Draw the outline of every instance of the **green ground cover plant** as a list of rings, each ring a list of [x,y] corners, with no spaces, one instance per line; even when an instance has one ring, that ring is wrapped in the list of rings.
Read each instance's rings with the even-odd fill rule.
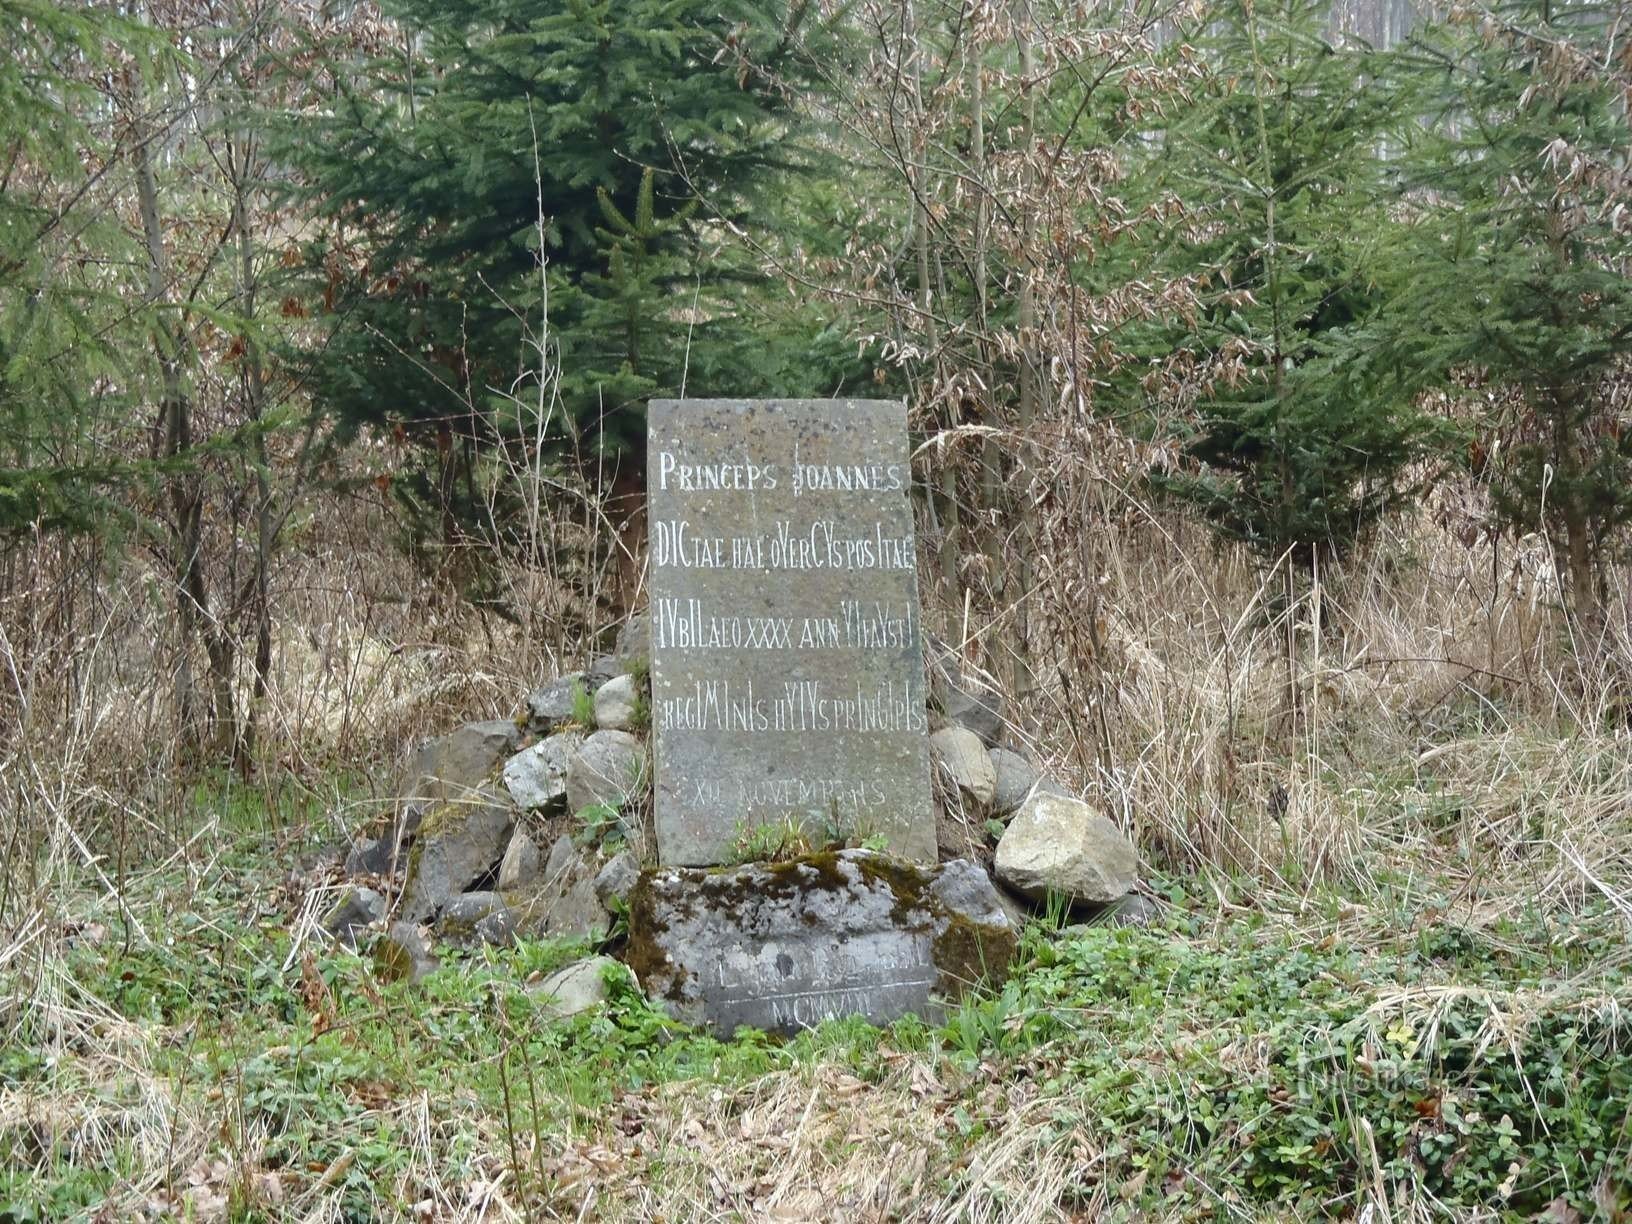
[[[313,851],[311,827],[231,834],[209,864],[149,871],[127,889],[129,925],[87,918],[5,967],[9,1038],[0,1059],[0,1218],[17,1221],[134,1217],[253,1220],[304,1217],[356,1220],[458,1217],[484,1201],[497,1218],[681,1218],[708,1201],[721,1218],[761,1218],[768,1202],[797,1214],[819,1188],[846,1218],[1356,1218],[1368,1207],[1471,1218],[1615,1218],[1632,1206],[1632,995],[1623,914],[1608,900],[1569,914],[1536,909],[1490,922],[1417,886],[1384,884],[1362,901],[1333,890],[1268,895],[1225,877],[1168,885],[1162,922],[1147,929],[1068,926],[1065,914],[1028,928],[1016,974],[934,1022],[909,1019],[881,1032],[857,1021],[830,1023],[785,1043],[750,1031],[724,1042],[668,1021],[616,970],[606,1008],[558,1021],[528,985],[591,950],[580,943],[531,943],[468,955],[442,948],[443,968],[417,984],[377,982],[366,958],[323,946],[306,920],[326,894],[323,874],[288,870]]]

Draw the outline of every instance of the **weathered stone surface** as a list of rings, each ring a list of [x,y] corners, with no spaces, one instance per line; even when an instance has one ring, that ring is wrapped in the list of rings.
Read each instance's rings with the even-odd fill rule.
[[[1054,777],[1045,774],[1040,776],[1033,790],[1033,794],[1043,794],[1076,800],[1082,797]]]
[[[506,798],[491,790],[473,792],[467,799],[451,799],[428,812],[420,826],[410,858],[408,874],[404,887],[402,916],[409,921],[422,921],[433,917],[448,899],[466,890],[497,867],[509,842],[515,812]]]
[[[374,954],[375,973],[387,981],[404,980],[416,981],[439,967],[439,962],[415,924],[404,921],[393,922],[388,931],[375,943]]]
[[[566,797],[569,811],[576,813],[594,803],[621,809],[630,798],[642,792],[646,784],[645,750],[640,740],[628,732],[619,730],[600,730],[587,737],[572,756],[568,764]]]
[[[995,784],[991,805],[993,812],[1000,817],[1011,815],[1021,807],[1040,778],[1040,771],[1026,758],[1005,748],[992,748],[989,754],[994,773]]]
[[[427,742],[416,753],[404,774],[400,797],[429,807],[448,799],[460,798],[485,783],[493,774],[501,762],[521,748],[522,734],[514,722],[504,720],[467,723],[450,733]]]
[[[631,616],[619,629],[613,655],[626,670],[644,669],[648,665],[650,656],[651,628],[650,614],[648,610],[643,610]]]
[[[571,720],[574,714],[574,696],[577,691],[589,692],[589,687],[582,673],[570,673],[551,681],[534,690],[527,699],[529,729],[537,733],[548,734]]]
[[[554,1018],[566,1018],[604,1003],[608,996],[606,977],[608,972],[625,972],[619,962],[609,956],[595,956],[568,965],[527,990],[537,996]]]
[[[978,735],[987,746],[997,746],[1007,730],[1002,711],[1002,699],[989,679],[965,662],[952,647],[936,639],[931,639],[929,646],[929,682],[932,701],[949,722],[962,726]]]
[[[503,945],[513,942],[515,930],[514,918],[500,894],[492,891],[474,891],[460,894],[448,900],[442,908],[436,927],[444,938],[457,942],[476,942]]]
[[[612,919],[596,893],[596,881],[602,866],[600,860],[573,845],[569,838],[563,837],[555,844],[542,879],[534,888],[505,892],[505,900],[514,914],[518,932],[529,937],[570,937],[601,938],[609,931]]]
[[[507,900],[514,915],[518,933],[533,938],[603,938],[611,928],[611,918],[595,894],[593,873],[568,875],[557,887],[547,888],[529,895],[509,894]]]
[[[996,892],[1005,914],[1015,930],[1020,931],[1031,918],[1033,913],[1031,903],[1027,900],[1019,898],[1000,883],[994,881]]]
[[[544,882],[551,883],[557,881],[568,871],[577,858],[578,851],[570,836],[562,835],[553,842],[543,873]]]
[[[401,860],[398,842],[398,830],[401,826],[394,823],[392,829],[377,837],[361,839],[353,843],[346,857],[344,868],[347,875],[352,877],[375,876],[388,878],[394,875]]]
[[[536,845],[524,831],[518,829],[513,833],[500,865],[497,877],[497,889],[502,892],[525,887],[534,883],[540,876],[540,853]]]
[[[1116,825],[1083,801],[1035,792],[1007,827],[997,846],[994,871],[1003,882],[1033,900],[1041,900],[1052,891],[1073,902],[1104,903],[1118,900],[1133,888],[1137,879],[1137,856],[1131,845]]]
[[[503,769],[503,781],[514,802],[524,810],[547,810],[564,804],[567,789],[566,780],[570,759],[584,741],[584,734],[576,731],[560,731],[517,753],[506,762]]]
[[[943,775],[964,797],[983,807],[991,803],[996,788],[996,775],[985,745],[971,730],[955,725],[950,725],[937,730],[930,738],[932,758]]]
[[[944,863],[930,873],[928,889],[951,912],[979,926],[1000,926],[1008,923],[1008,913],[996,887],[980,865],[967,858]]]
[[[594,886],[596,895],[603,906],[610,910],[615,903],[623,903],[638,880],[640,869],[634,855],[626,850],[612,857],[601,869],[596,877]]]
[[[387,910],[386,898],[374,889],[360,886],[350,886],[325,916],[323,927],[343,946],[355,950],[360,936],[374,924],[383,920]]]
[[[653,400],[649,405],[648,480],[651,551],[651,700],[657,767],[654,813],[660,862],[702,866],[726,861],[742,829],[793,822],[884,838],[895,854],[933,862],[935,839],[926,744],[927,721],[904,405],[885,401]]]
[[[1110,904],[1096,920],[1102,924],[1117,927],[1146,927],[1160,921],[1162,912],[1160,905],[1146,896],[1135,893],[1131,893],[1118,901]]]
[[[779,864],[755,864],[729,871],[665,869],[643,874],[630,896],[630,941],[626,959],[647,993],[683,1021],[707,1025],[724,1037],[743,1025],[790,1033],[833,1017],[856,1014],[882,1024],[912,1012],[931,1017],[979,979],[1002,980],[1014,953],[1016,938],[990,882],[976,865],[964,861],[933,868],[853,849]]]
[[[596,690],[594,698],[594,709],[597,728],[619,730],[630,730],[635,720],[639,696],[633,675],[624,674],[607,681]]]
[[[587,687],[591,692],[613,679],[626,673],[628,669],[626,662],[616,654],[596,656],[584,674],[584,679]]]

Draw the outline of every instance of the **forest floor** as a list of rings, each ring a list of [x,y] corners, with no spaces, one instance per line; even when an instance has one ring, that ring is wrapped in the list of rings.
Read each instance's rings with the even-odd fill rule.
[[[523,987],[586,948],[535,942],[458,958],[416,985],[377,982],[367,961],[307,934],[324,895],[321,878],[296,870],[332,833],[317,811],[266,811],[253,792],[204,788],[193,799],[201,832],[188,849],[117,882],[87,872],[56,919],[0,950],[6,1042],[0,1049],[0,1219],[1045,1221],[1110,1218],[1625,1219],[1632,1206],[1632,968],[1625,903],[1610,892],[1571,908],[1488,907],[1459,883],[1381,869],[1367,888],[1274,890],[1217,875],[1151,881],[1164,917],[1147,929],[1033,925],[1011,980],[958,1008],[944,1025],[832,1022],[784,1043],[751,1033],[725,1043],[669,1023],[620,980],[606,1009],[552,1021]]]

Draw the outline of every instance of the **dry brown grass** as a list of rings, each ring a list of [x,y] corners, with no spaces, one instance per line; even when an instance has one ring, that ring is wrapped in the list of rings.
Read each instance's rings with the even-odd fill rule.
[[[1395,524],[1344,567],[1316,575],[1290,602],[1243,550],[1216,545],[1196,524],[1157,512],[1098,470],[1061,465],[1056,500],[1036,552],[1036,587],[1028,601],[1030,689],[1013,702],[1016,734],[1127,827],[1154,868],[1235,873],[1294,896],[1321,882],[1345,887],[1362,903],[1379,872],[1396,870],[1491,917],[1527,904],[1578,906],[1595,897],[1625,898],[1632,883],[1632,596],[1615,602],[1601,643],[1573,643],[1537,542],[1466,545],[1452,494]],[[177,749],[167,683],[177,646],[152,573],[132,563],[118,580],[42,549],[27,577],[0,599],[0,703],[12,724],[0,738],[0,856],[7,866],[0,930],[19,931],[50,903],[53,882],[85,875],[116,906],[122,876],[145,862],[200,852],[186,778],[198,768]],[[511,565],[503,576],[514,607],[535,611],[515,623],[463,607],[394,552],[378,507],[359,503],[316,518],[291,545],[279,579],[273,674],[260,717],[259,775],[269,787],[320,788],[337,771],[381,777],[412,743],[463,718],[510,715],[534,679],[584,657],[591,604],[562,592],[585,577]],[[927,577],[928,618],[1000,681],[1013,679],[1017,609],[996,604],[977,572],[954,607]],[[550,522],[540,495],[528,531],[561,557],[561,541],[593,524]],[[338,834],[370,814],[366,786],[336,818]]]
[[[1296,894],[1321,881],[1365,894],[1379,872],[1397,868],[1495,905],[1578,905],[1603,893],[1624,896],[1632,882],[1632,589],[1624,569],[1601,637],[1585,642],[1560,610],[1550,561],[1539,539],[1467,542],[1479,490],[1451,488],[1389,526],[1348,562],[1305,577],[1288,593],[1283,570],[1266,570],[1244,548],[1216,543],[1200,525],[1147,504],[1130,475],[1153,456],[1105,452],[1108,431],[1089,430],[1070,447],[1049,452],[1050,499],[1029,529],[1013,528],[1011,545],[1035,534],[1033,594],[1021,606],[1003,602],[985,556],[965,566],[974,598],[940,611],[941,629],[993,677],[1025,676],[1013,731],[1125,825],[1153,863],[1184,871],[1216,869]],[[1027,620],[1030,651],[1018,667],[1018,623]]]

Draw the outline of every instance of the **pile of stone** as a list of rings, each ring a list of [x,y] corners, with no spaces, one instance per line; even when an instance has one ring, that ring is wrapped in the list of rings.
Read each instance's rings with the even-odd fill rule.
[[[397,816],[383,833],[354,843],[345,862],[351,884],[327,915],[327,930],[353,949],[371,940],[376,966],[389,976],[419,977],[437,965],[432,945],[508,944],[519,936],[606,939],[616,911],[629,914],[629,938],[622,954],[643,989],[676,1016],[728,1035],[739,1023],[791,1032],[853,996],[856,1011],[881,1021],[912,1011],[927,1016],[975,980],[1002,977],[1026,911],[1052,895],[1123,921],[1142,921],[1135,851],[1115,825],[1013,747],[996,693],[932,639],[929,646],[931,757],[943,794],[975,828],[1004,825],[989,867],[965,857],[924,867],[858,848],[825,851],[791,863],[751,863],[727,869],[658,869],[649,823],[651,783],[645,621],[628,624],[614,653],[536,688],[514,721],[471,722],[421,746],[402,777]],[[593,1004],[610,962],[604,955],[574,965],[539,986],[562,1015]]]
[[[352,844],[344,865],[351,884],[328,913],[325,926],[336,939],[354,949],[373,936],[375,962],[393,976],[419,977],[436,966],[430,940],[456,945],[507,944],[519,936],[603,939],[640,872],[651,773],[643,728],[646,706],[642,624],[632,623],[613,654],[601,657],[587,671],[560,676],[533,692],[517,719],[471,722],[422,745],[400,778],[396,816],[385,831]]]
[[[992,866],[996,881],[1027,901],[1040,904],[1052,894],[1073,906],[1097,907],[1114,921],[1142,921],[1150,912],[1134,894],[1139,864],[1133,847],[1114,822],[1045,773],[1028,757],[1009,744],[1010,728],[1002,713],[1002,700],[990,679],[964,664],[952,650],[931,637],[927,660],[932,699],[942,723],[930,736],[931,755],[944,792],[968,825],[991,819],[1003,824]]]

